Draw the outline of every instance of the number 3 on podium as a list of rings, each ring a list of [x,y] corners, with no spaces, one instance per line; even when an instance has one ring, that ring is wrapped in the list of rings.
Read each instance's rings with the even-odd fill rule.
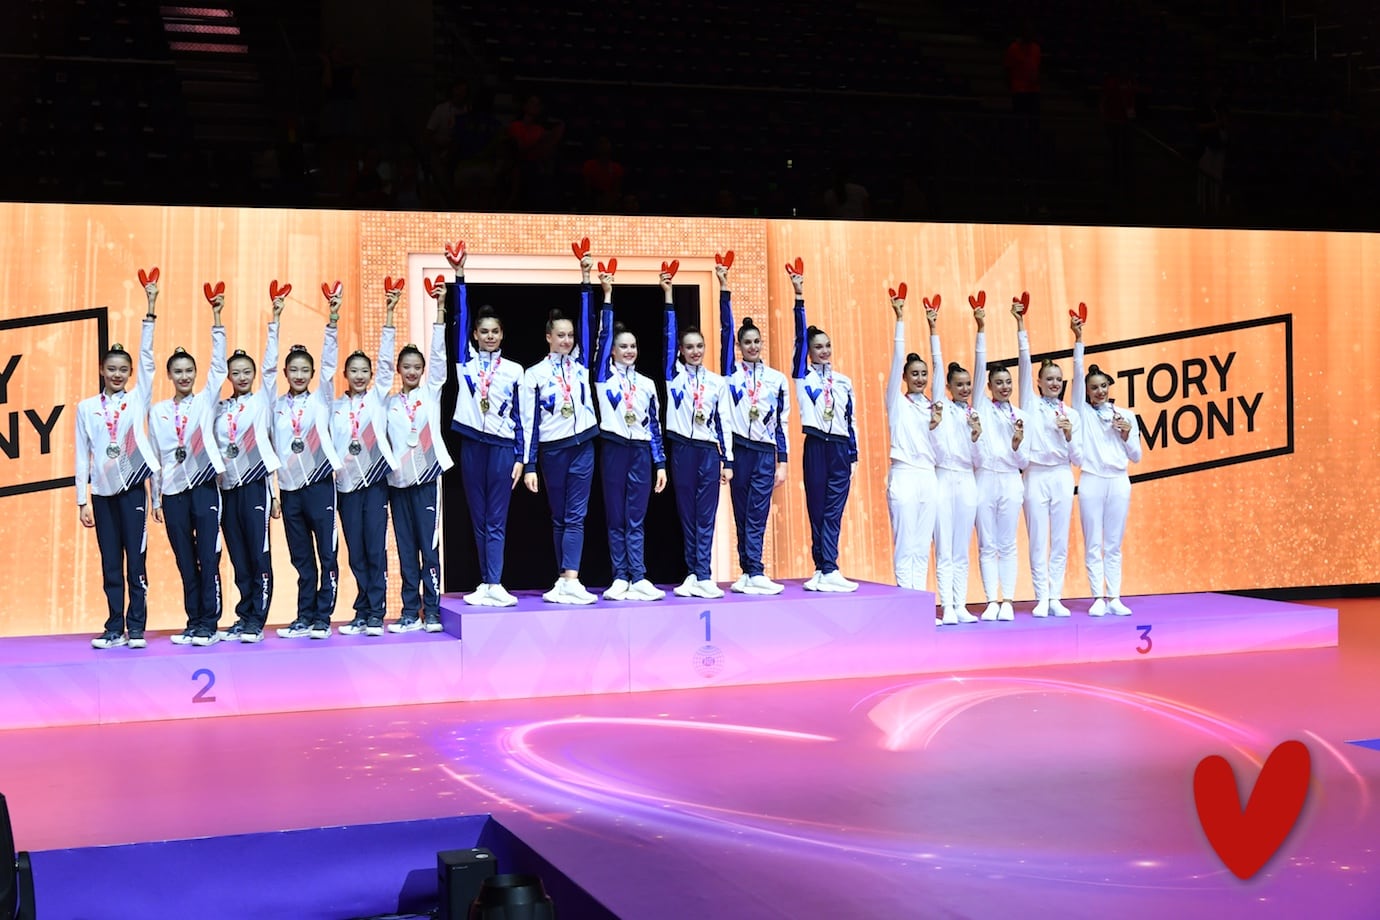
[[[1150,637],[1152,626],[1148,624],[1144,625],[1137,625],[1135,628],[1140,631],[1140,637],[1143,643],[1137,646],[1136,651],[1140,654],[1148,654],[1153,647],[1153,641]]]

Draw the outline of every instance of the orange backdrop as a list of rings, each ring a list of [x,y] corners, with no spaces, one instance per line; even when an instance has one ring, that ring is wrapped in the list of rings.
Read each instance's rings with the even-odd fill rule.
[[[325,318],[318,282],[340,278],[346,287],[341,348],[376,350],[384,275],[408,273],[408,315],[399,318],[400,336],[423,342],[430,328],[420,277],[445,265],[440,248],[447,239],[465,238],[472,253],[471,280],[537,279],[565,285],[575,281],[569,240],[588,234],[599,257],[618,255],[622,281],[652,280],[659,259],[678,256],[701,284],[704,327],[717,323],[711,271],[713,252],[734,248],[734,309],[765,327],[768,361],[787,371],[792,347],[791,297],[781,263],[800,254],[805,260],[809,319],[832,335],[837,366],[858,384],[860,460],[845,521],[841,566],[849,576],[888,582],[892,577],[885,491],[887,429],[882,401],[893,323],[885,288],[905,279],[913,291],[909,341],[924,354],[919,293],[943,293],[940,327],[946,358],[972,366],[973,328],[965,294],[988,290],[990,359],[1015,358],[1014,322],[1002,307],[1015,292],[1031,291],[1030,334],[1035,352],[1068,350],[1067,308],[1086,300],[1091,312],[1086,334],[1092,361],[1123,374],[1112,391],[1120,404],[1137,410],[1158,439],[1138,469],[1126,542],[1125,583],[1127,594],[1373,582],[1379,542],[1369,516],[1380,500],[1376,478],[1377,395],[1373,369],[1380,354],[1380,319],[1363,305],[1380,249],[1375,235],[740,220],[405,214],[192,208],[0,205],[0,374],[9,371],[0,394],[0,635],[90,632],[104,619],[95,536],[79,526],[72,488],[39,488],[72,475],[72,406],[97,390],[98,308],[108,308],[108,341],[137,342],[143,303],[136,268],[160,265],[162,281],[156,349],[159,365],[175,345],[206,355],[210,312],[200,292],[202,281],[225,280],[230,346],[262,351],[270,279],[295,282],[281,341],[318,344]],[[768,570],[786,578],[809,574],[808,527],[798,472],[776,496],[767,542]],[[149,523],[150,624],[157,629],[182,625],[178,579],[161,527]],[[724,501],[715,553],[716,577],[735,578],[733,535]],[[1087,592],[1075,524],[1066,596]],[[280,528],[274,529],[280,586],[293,583]],[[273,620],[289,619],[292,591],[279,590]],[[342,560],[342,612],[355,588]],[[170,396],[170,384],[160,372],[154,399]],[[975,552],[969,598],[980,599]],[[1017,593],[1029,597],[1028,575]]]

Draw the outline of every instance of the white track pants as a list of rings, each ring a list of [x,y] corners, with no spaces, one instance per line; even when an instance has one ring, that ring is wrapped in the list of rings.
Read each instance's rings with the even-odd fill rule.
[[[1024,504],[1028,535],[1032,581],[1036,602],[1062,598],[1067,559],[1073,497],[1073,476],[1070,466],[1032,466],[1026,470]]]
[[[1092,597],[1118,598],[1121,592],[1122,544],[1129,508],[1131,486],[1129,476],[1105,477],[1090,475],[1085,472],[1079,480],[1079,507],[1085,547],[1085,561]]]
[[[926,591],[931,544],[934,538],[938,501],[935,470],[893,463],[887,481],[887,497],[893,534],[894,548],[893,558],[896,581],[899,587],[920,591]]]
[[[944,608],[963,607],[966,602],[969,561],[969,548],[976,518],[978,501],[976,481],[971,470],[961,471],[940,468],[936,472],[939,494],[939,508],[936,527],[936,576],[938,605]]]
[[[1020,473],[1015,471],[1001,472],[980,469],[976,475],[978,494],[977,523],[980,569],[986,600],[990,602],[1014,598],[1017,569],[1017,534],[1024,496],[1024,484]]]

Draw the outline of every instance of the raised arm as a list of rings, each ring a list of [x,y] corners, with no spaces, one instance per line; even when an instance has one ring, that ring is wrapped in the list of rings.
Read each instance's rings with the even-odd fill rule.
[[[906,352],[905,347],[905,338],[904,313],[906,286],[903,282],[898,290],[890,291],[890,304],[896,318],[893,346],[892,362],[887,380],[885,407],[889,415],[893,414],[903,398],[902,390],[904,385],[903,378]]]
[[[611,376],[611,366],[614,319],[611,297],[613,277],[613,273],[601,271],[599,277],[603,293],[603,305],[600,312],[600,319],[597,350],[594,367],[596,383],[606,383]]]
[[[1073,351],[1073,378],[1069,385],[1071,406],[1077,411],[1081,411],[1086,402],[1086,392],[1084,362],[1083,321],[1071,311],[1070,327],[1075,336],[1075,343]]]
[[[973,375],[973,392],[972,401],[975,409],[991,402],[990,397],[983,385],[987,377],[987,351],[985,333],[985,292],[979,292],[978,298],[969,300],[974,304],[973,316],[976,327]]]
[[[794,347],[791,376],[796,379],[803,379],[808,371],[808,360],[807,323],[803,290],[803,261],[798,257],[794,264],[787,264],[786,269],[794,290]]]
[[[142,325],[138,370],[136,380],[136,396],[141,399],[146,411],[150,406],[153,381],[156,373],[156,366],[153,353],[155,324],[155,307],[158,291],[156,282],[148,284],[148,311]]]
[[[395,370],[396,327],[394,319],[396,306],[401,296],[401,287],[386,293],[386,314],[385,325],[381,331],[374,387],[378,396],[382,400],[387,398],[394,382]]]
[[[677,356],[678,329],[672,292],[672,275],[664,270],[660,276],[660,284],[664,294],[664,378],[668,383],[673,380],[676,374],[675,368]]]
[[[328,410],[332,404],[335,384],[334,378],[339,364],[338,351],[338,326],[342,287],[337,281],[336,288],[328,298],[329,315],[323,338],[320,378],[317,390],[318,402]]]
[[[464,365],[473,357],[470,342],[470,316],[467,299],[467,288],[464,275],[467,252],[464,240],[445,246],[447,260],[454,270],[455,274],[453,283],[447,286],[446,293],[447,308],[455,318],[456,326],[455,364]]]
[[[438,393],[446,382],[449,372],[447,360],[446,329],[446,291],[449,285],[442,285],[436,288],[436,312],[429,347],[427,384],[430,389]]]
[[[278,373],[279,347],[278,339],[281,315],[283,311],[287,294],[290,289],[290,284],[286,289],[273,294],[272,301],[273,308],[271,321],[268,325],[267,338],[263,360],[262,380],[260,390],[263,399],[269,406],[276,397],[276,385]]]
[[[202,392],[208,396],[212,404],[217,400],[228,374],[227,359],[227,340],[226,331],[220,318],[224,303],[223,291],[214,296],[210,301],[213,313],[213,324],[211,329],[212,347],[212,356],[204,387]]]
[[[576,324],[577,350],[576,359],[588,369],[590,366],[590,328],[592,320],[592,294],[591,273],[595,262],[588,250],[588,242],[586,238],[583,256],[579,256],[582,276],[580,309]],[[610,259],[608,274],[612,275],[616,269],[616,259]],[[601,276],[605,273],[601,265]]]
[[[721,373],[726,379],[733,374],[735,362],[734,358],[735,334],[730,290],[728,282],[728,272],[733,260],[733,253],[731,249],[727,254],[722,256],[716,253],[715,273],[720,286],[719,301],[721,355]]]
[[[1013,299],[1011,311],[1017,323],[1018,341],[1018,382],[1021,407],[1029,410],[1034,406],[1036,398],[1034,386],[1029,340],[1025,327],[1024,315],[1028,305],[1028,295],[1023,295],[1021,299]]]

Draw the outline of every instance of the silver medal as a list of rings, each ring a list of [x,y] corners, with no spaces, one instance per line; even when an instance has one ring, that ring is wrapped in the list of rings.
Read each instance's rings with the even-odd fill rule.
[[[352,455],[359,455],[362,451],[362,444],[357,440],[351,440],[348,445],[348,452]]]
[[[224,456],[229,459],[234,459],[239,455],[240,451],[239,446],[235,443],[232,442],[226,446],[223,452]]]
[[[406,440],[409,447],[416,447],[419,443],[419,433],[414,429],[409,432]]]
[[[184,446],[179,445],[175,450],[174,455],[176,462],[180,463],[185,461],[188,452]]]
[[[295,454],[300,454],[304,452],[305,448],[305,443],[303,439],[299,438],[294,438],[290,444],[291,451]]]
[[[120,457],[121,453],[121,449],[118,444],[112,442],[106,447],[106,456],[112,459],[116,459]]]

